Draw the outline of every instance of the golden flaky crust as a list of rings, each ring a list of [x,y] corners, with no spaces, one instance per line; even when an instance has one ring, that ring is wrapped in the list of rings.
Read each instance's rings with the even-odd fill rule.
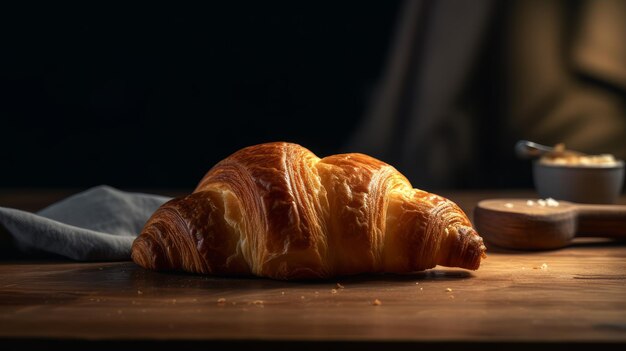
[[[218,163],[205,176],[191,195],[168,201],[153,214],[132,246],[132,259],[143,267],[158,270],[176,270],[219,275],[254,275],[279,279],[300,279],[321,278],[362,273],[386,272],[403,273],[423,270],[439,265],[477,269],[485,251],[482,239],[472,227],[468,218],[456,204],[442,197],[413,188],[407,179],[393,167],[366,155],[356,153],[335,155],[320,159],[306,148],[290,143],[278,142],[246,147]]]

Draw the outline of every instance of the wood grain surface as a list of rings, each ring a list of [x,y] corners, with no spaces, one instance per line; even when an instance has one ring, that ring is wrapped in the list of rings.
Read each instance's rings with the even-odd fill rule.
[[[626,245],[601,239],[575,239],[572,245],[561,250],[538,252],[505,251],[490,247],[482,267],[476,272],[441,267],[410,275],[377,275],[351,277],[323,282],[285,282],[262,279],[230,279],[184,274],[148,272],[131,262],[96,263],[56,262],[0,262],[0,345],[16,349],[25,345],[46,346],[55,345],[64,349],[80,348],[153,346],[157,348],[227,348],[233,345],[248,346],[253,344],[256,349],[305,348],[302,343],[323,343],[326,349],[338,349],[356,345],[360,348],[393,346],[397,349],[415,349],[417,345],[495,348],[534,344],[561,346],[600,344],[605,348],[621,349],[626,343]],[[470,208],[481,198],[493,197],[490,193],[458,196],[464,208]]]

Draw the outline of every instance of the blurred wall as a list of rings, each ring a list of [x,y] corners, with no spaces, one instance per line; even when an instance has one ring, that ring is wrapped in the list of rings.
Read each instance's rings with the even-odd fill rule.
[[[298,142],[321,155],[337,152],[362,115],[373,84],[380,72],[398,7],[398,1],[370,2],[205,2],[193,5],[171,2],[167,4],[117,5],[84,3],[70,6],[49,5],[2,9],[0,23],[1,48],[0,65],[0,187],[82,187],[104,183],[122,187],[193,187],[213,164],[242,147],[267,141],[282,140]]]
[[[362,122],[351,139],[348,148],[369,153],[396,166],[417,186],[428,189],[453,188],[532,187],[531,162],[517,159],[512,148],[518,139],[527,139],[547,145],[563,143],[569,148],[587,153],[611,153],[620,158],[626,158],[626,0],[512,0],[506,1],[415,0],[403,2],[384,70]]]
[[[234,2],[187,5],[95,5],[7,8],[0,11],[2,50],[0,57],[0,187],[85,187],[103,183],[121,187],[192,187],[212,165],[243,146],[280,139],[300,143],[321,156],[339,152],[365,152],[396,166],[420,189],[532,187],[530,162],[517,160],[513,152],[514,141],[523,138],[546,144],[566,143],[570,147],[591,153],[608,152],[626,158],[626,0],[474,0],[408,0],[371,2]]]

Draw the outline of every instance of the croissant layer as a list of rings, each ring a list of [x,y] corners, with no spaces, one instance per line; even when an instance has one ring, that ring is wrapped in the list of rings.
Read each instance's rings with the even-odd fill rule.
[[[155,270],[177,270],[226,276],[253,275],[278,279],[307,279],[380,272],[405,273],[427,269],[439,265],[477,269],[486,252],[482,239],[473,228],[468,218],[456,204],[440,196],[413,188],[407,179],[393,167],[372,157],[357,153],[333,155],[321,159],[305,148],[293,143],[276,142],[243,148],[215,165],[200,182],[192,194],[166,202],[150,218],[132,248],[132,258],[138,265]]]

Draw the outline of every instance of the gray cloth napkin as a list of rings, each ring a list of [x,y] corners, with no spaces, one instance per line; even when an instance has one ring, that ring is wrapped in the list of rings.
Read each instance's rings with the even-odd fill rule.
[[[59,256],[81,261],[120,260],[129,260],[132,243],[152,213],[169,198],[164,196],[124,192],[108,186],[98,186],[64,199],[36,213],[32,213],[15,209],[0,207],[0,242],[5,253],[15,250],[25,257],[51,256]]]

